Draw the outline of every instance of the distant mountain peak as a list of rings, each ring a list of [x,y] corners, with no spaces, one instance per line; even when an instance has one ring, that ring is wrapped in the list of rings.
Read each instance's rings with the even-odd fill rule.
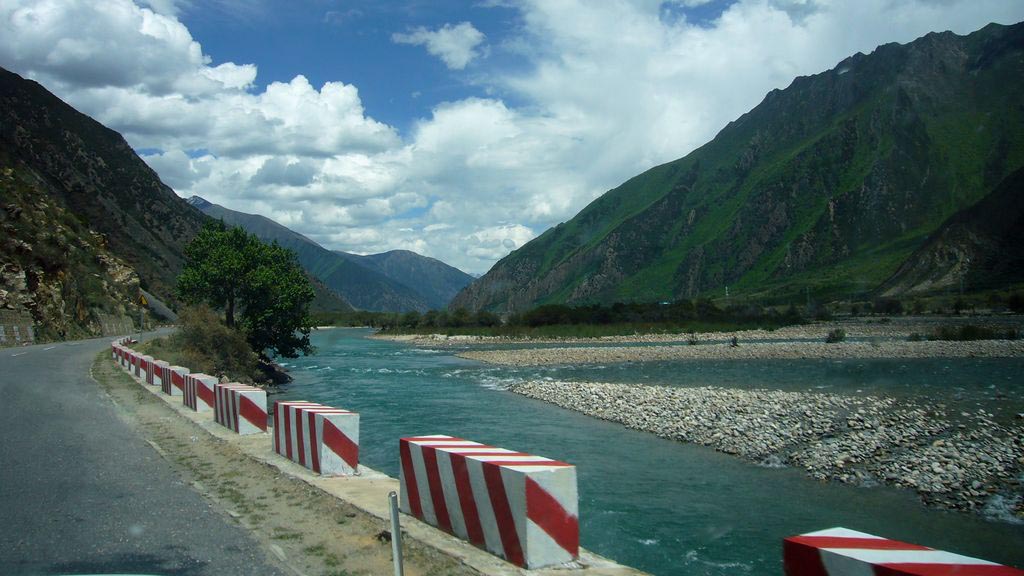
[[[209,207],[213,206],[213,204],[205,199],[197,195],[193,195],[185,201],[190,205],[200,210],[204,210]]]
[[[396,250],[381,254],[359,255],[338,251],[330,251],[308,238],[281,225],[266,217],[234,211],[194,196],[187,201],[210,217],[221,219],[230,225],[240,226],[266,241],[274,240],[296,252],[299,263],[330,290],[341,296],[354,306],[362,310],[403,312],[410,310],[422,311],[445,307],[452,297],[473,280],[470,276],[440,261],[405,250]]]

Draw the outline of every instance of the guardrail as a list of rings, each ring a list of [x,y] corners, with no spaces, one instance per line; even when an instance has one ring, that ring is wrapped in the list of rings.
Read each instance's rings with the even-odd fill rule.
[[[568,565],[580,556],[576,467],[560,461],[444,435],[404,437],[399,440],[401,511],[526,569]],[[1024,576],[1024,571],[984,560],[887,539],[841,527],[784,538],[783,561],[786,576]],[[165,394],[182,397],[184,405],[198,412],[214,412],[214,421],[241,435],[266,434],[269,426],[265,390],[237,383],[218,383],[217,378],[154,359],[129,348],[129,337],[112,342],[112,360],[141,383],[154,384],[154,377]],[[305,401],[276,401],[273,407],[272,445],[275,453],[323,476],[354,476],[359,474],[359,414],[350,411]]]

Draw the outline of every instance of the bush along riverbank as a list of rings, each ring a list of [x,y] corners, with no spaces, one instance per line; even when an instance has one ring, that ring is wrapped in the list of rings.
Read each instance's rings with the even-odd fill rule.
[[[870,396],[853,397],[827,393],[732,389],[711,387],[687,388],[556,381],[528,381],[510,386],[510,391],[673,440],[700,444],[768,466],[788,465],[802,468],[815,479],[869,486],[882,484],[916,490],[926,504],[942,508],[976,512],[998,520],[1024,524],[1024,418],[1007,425],[996,423],[986,411],[953,413],[941,404],[932,405],[901,399]]]

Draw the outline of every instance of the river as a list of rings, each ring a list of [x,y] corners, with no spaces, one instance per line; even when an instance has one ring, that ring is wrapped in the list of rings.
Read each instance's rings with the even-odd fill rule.
[[[790,389],[827,389],[831,392],[940,396],[946,402],[993,408],[1005,419],[1024,403],[1024,359],[863,361],[680,362],[645,365],[524,368],[493,367],[455,357],[451,351],[423,349],[400,343],[367,339],[368,330],[338,329],[315,332],[312,339],[319,353],[285,363],[296,380],[272,399],[311,400],[361,413],[360,459],[365,465],[398,477],[398,437],[445,434],[567,461],[577,466],[580,497],[581,545],[618,561],[658,575],[781,575],[781,541],[784,536],[840,526],[1024,567],[1024,524],[925,508],[914,493],[881,487],[868,488],[818,482],[805,477],[800,469],[762,467],[700,446],[682,444],[568,411],[505,391],[506,384],[520,379],[549,378],[673,385],[716,385]],[[989,511],[992,518],[1000,518],[998,504]]]

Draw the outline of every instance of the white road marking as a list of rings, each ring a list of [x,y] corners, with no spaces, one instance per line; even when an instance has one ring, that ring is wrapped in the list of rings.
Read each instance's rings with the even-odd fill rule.
[[[28,354],[28,352],[20,352],[22,353],[17,353],[10,355],[13,357],[15,357],[23,355]]]
[[[47,351],[55,348],[57,346],[49,346],[51,347],[44,348],[43,351]]]

